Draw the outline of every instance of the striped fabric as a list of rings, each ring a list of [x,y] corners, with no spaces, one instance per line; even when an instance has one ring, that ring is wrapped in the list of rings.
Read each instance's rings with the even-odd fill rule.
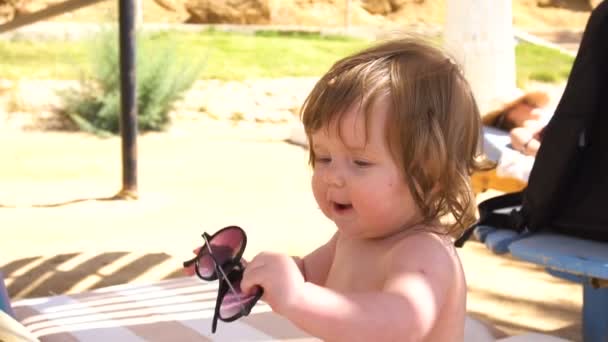
[[[14,302],[13,306],[17,319],[31,332],[43,342],[61,342],[84,341],[96,342],[187,341],[319,341],[310,337],[283,318],[273,313],[267,304],[259,302],[250,315],[230,323],[219,322],[217,332],[211,335],[211,324],[217,290],[217,282],[205,283],[194,277],[167,280],[147,285],[126,284],[108,287],[84,293],[23,300]]]

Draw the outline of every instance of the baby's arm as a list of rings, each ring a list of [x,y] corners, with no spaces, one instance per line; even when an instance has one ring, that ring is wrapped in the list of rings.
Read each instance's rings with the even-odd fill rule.
[[[387,264],[378,265],[386,267],[387,278],[382,291],[362,293],[342,293],[309,283],[304,283],[299,289],[296,300],[287,307],[278,307],[278,311],[304,330],[313,335],[328,341],[415,341],[424,340],[432,330],[447,295],[456,271],[454,262],[440,241],[420,233],[403,241],[387,255]]]
[[[324,285],[329,271],[333,261],[335,250],[338,233],[337,231],[329,241],[309,254],[302,258],[294,257],[294,259],[306,281],[319,285]]]

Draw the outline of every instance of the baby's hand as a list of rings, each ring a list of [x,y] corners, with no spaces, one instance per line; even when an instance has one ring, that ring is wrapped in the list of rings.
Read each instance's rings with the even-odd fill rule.
[[[261,286],[264,290],[264,294],[262,299],[270,305],[274,311],[280,313],[297,304],[300,290],[305,281],[303,275],[292,257],[276,253],[264,252],[259,254],[250,261],[245,269],[244,275],[241,283],[241,287],[244,293],[248,293],[252,292],[255,285]]]
[[[184,268],[184,272],[189,276],[193,276],[195,273],[195,265],[194,263],[188,267],[186,267]],[[199,247],[195,249],[194,248],[193,253],[197,256],[199,252],[201,247]]]

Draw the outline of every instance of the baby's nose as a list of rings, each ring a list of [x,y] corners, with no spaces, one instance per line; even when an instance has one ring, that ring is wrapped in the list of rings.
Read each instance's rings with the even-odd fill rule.
[[[343,187],[345,184],[345,180],[343,174],[339,169],[338,167],[334,166],[333,165],[327,172],[325,176],[325,181],[328,185],[338,187]]]

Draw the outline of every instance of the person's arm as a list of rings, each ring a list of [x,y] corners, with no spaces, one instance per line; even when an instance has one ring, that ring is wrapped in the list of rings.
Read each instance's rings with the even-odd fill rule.
[[[342,293],[307,282],[300,284],[289,302],[274,302],[273,309],[310,334],[327,341],[417,341],[424,340],[432,330],[445,300],[455,272],[453,261],[439,241],[423,235],[410,237],[387,255],[385,267],[387,278],[382,291],[362,293]]]
[[[534,128],[521,127],[513,129],[510,133],[512,147],[517,150],[526,155],[535,156],[537,153],[541,143],[541,133],[543,128]]]
[[[338,232],[336,232],[329,241],[309,254],[302,258],[298,257],[293,257],[305,280],[306,281],[319,285],[324,285],[333,261],[337,242]]]

